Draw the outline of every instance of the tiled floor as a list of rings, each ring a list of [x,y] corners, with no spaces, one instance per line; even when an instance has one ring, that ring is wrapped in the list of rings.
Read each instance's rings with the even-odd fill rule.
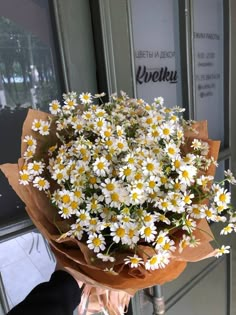
[[[10,308],[22,301],[27,294],[39,283],[49,280],[51,274],[55,268],[55,261],[52,256],[47,247],[45,241],[39,233],[32,232],[0,244],[0,270]]]

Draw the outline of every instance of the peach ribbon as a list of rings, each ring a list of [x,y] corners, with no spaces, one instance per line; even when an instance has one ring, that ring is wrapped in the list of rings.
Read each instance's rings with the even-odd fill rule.
[[[114,290],[110,290],[96,287],[86,284],[79,282],[79,286],[82,287],[83,285],[83,290],[80,303],[78,307],[78,315],[90,315],[95,313],[102,312],[106,315],[123,315],[128,308],[129,302],[132,296],[127,293],[123,291]]]

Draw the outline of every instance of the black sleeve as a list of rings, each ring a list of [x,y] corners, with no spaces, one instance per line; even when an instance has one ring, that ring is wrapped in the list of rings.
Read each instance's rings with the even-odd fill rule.
[[[24,300],[13,308],[8,314],[9,315],[72,315],[74,310],[80,302],[81,296],[81,292],[79,287],[75,279],[68,273],[60,270],[61,271],[55,271],[48,282],[42,283],[35,287]]]

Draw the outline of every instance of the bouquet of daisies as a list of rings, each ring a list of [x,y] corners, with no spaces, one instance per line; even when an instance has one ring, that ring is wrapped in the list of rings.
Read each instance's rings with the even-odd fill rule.
[[[225,225],[221,233],[226,234],[236,230],[235,215],[230,204],[230,192],[224,188],[224,182],[236,183],[231,171],[225,172],[225,179],[220,184],[213,181],[220,142],[208,139],[206,122],[185,121],[182,116],[183,109],[176,107],[171,109],[164,107],[162,97],[157,98],[151,105],[140,99],[134,99],[121,92],[121,96],[111,95],[108,102],[103,102],[104,94],[93,96],[89,93],[82,93],[78,98],[75,92],[63,94],[63,104],[56,100],[50,103],[50,114],[30,109],[23,127],[22,142],[22,156],[16,165],[7,164],[0,166],[10,183],[25,203],[27,211],[35,224],[48,240],[57,258],[79,279],[88,285],[84,291],[84,297],[96,305],[101,305],[119,315],[123,305],[128,303],[128,296],[122,293],[133,294],[139,289],[166,282],[176,278],[184,269],[187,261],[196,261],[213,255],[218,256],[229,251],[229,247],[224,245],[214,249],[208,243],[214,239],[207,222],[223,222]]]

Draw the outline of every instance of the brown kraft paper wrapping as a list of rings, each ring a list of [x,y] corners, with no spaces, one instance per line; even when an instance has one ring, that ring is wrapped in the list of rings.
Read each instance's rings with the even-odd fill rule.
[[[93,255],[86,245],[79,241],[68,238],[59,240],[60,236],[57,226],[63,226],[63,221],[57,213],[56,209],[51,205],[46,195],[33,187],[32,184],[25,186],[19,184],[19,171],[23,164],[23,158],[19,158],[18,164],[8,164],[0,165],[0,168],[8,179],[10,184],[18,195],[26,205],[26,210],[35,225],[42,234],[49,242],[54,253],[57,259],[74,277],[83,282],[94,287],[97,294],[90,290],[91,300],[91,309],[100,310],[98,303],[96,304],[96,294],[104,297],[100,290],[110,290],[108,294],[112,294],[113,290],[121,290],[132,296],[137,290],[171,281],[179,276],[185,268],[188,261],[196,261],[213,256],[215,253],[209,242],[213,239],[208,223],[204,220],[199,220],[198,225],[201,230],[197,230],[193,233],[202,243],[196,248],[186,248],[180,255],[177,249],[170,263],[163,269],[152,271],[148,271],[141,268],[133,270],[123,263],[123,257],[116,257],[116,264],[114,270],[119,272],[119,274],[114,274],[103,270],[110,265],[99,262],[93,262]],[[185,153],[191,151],[191,142],[195,138],[205,141],[209,144],[209,150],[208,157],[212,156],[216,161],[219,153],[220,141],[208,140],[207,121],[195,123],[195,128],[198,132],[197,134],[189,130],[185,130],[185,135],[186,143],[182,149]],[[45,138],[35,134],[31,129],[33,119],[47,119],[48,114],[39,111],[29,110],[28,114],[23,126],[22,139],[27,135],[32,134],[37,139],[39,151],[43,149],[45,141],[55,143],[56,136],[54,135]],[[205,174],[214,176],[215,170],[213,163]],[[22,156],[25,149],[25,144],[22,140]],[[109,301],[106,300],[105,306],[109,308]],[[145,247],[146,252],[153,249]],[[118,313],[111,311],[111,313],[118,314]],[[63,229],[66,229],[66,225]]]

